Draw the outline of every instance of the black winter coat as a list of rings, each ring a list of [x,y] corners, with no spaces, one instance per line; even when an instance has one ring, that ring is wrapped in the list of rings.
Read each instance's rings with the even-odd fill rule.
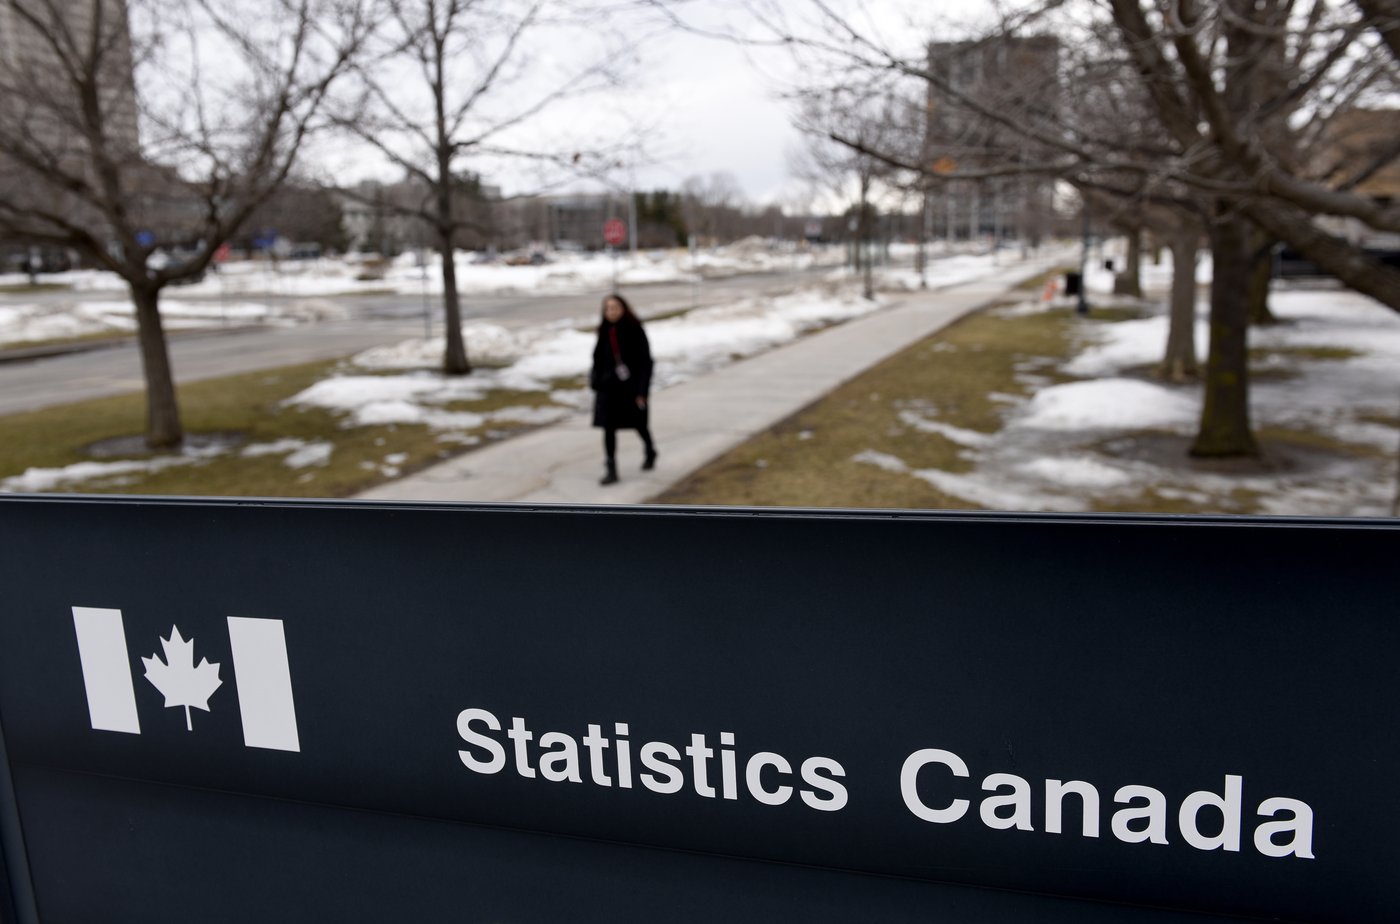
[[[595,392],[593,426],[614,429],[639,429],[648,427],[648,410],[637,406],[637,397],[648,397],[653,368],[653,363],[647,337],[640,323],[624,321],[617,324],[604,321],[600,326],[593,357],[590,385]],[[611,333],[616,330],[619,356],[615,355]],[[618,369],[619,359],[626,368],[625,374]]]

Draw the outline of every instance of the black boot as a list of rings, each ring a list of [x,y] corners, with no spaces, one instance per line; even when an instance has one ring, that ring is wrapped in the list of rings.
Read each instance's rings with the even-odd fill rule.
[[[606,475],[600,480],[599,484],[604,486],[617,483],[619,480],[617,473],[616,464],[614,460],[609,459],[606,463]]]
[[[658,454],[654,447],[647,447],[643,463],[641,469],[645,471],[654,469]]]

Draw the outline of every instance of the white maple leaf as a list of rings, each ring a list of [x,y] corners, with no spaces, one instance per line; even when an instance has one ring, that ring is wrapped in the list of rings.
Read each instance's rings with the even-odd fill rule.
[[[209,712],[208,699],[222,683],[219,677],[219,664],[203,659],[195,667],[193,641],[182,638],[177,627],[172,626],[171,638],[161,638],[165,656],[163,663],[157,654],[141,658],[146,668],[145,676],[165,697],[165,707],[184,706],[188,730],[192,730],[190,707]]]

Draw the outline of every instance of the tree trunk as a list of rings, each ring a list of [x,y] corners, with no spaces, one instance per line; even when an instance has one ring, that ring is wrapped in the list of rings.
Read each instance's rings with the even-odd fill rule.
[[[1268,300],[1273,266],[1272,253],[1272,240],[1261,234],[1249,235],[1251,251],[1251,262],[1248,293],[1250,324],[1256,326],[1265,326],[1277,324],[1278,320],[1271,311]]]
[[[873,249],[871,245],[872,223],[868,202],[869,178],[862,177],[860,183],[860,194],[857,251],[863,253],[863,297],[868,300],[874,300],[873,270]]]
[[[1204,403],[1198,434],[1190,450],[1191,455],[1199,457],[1237,457],[1258,455],[1258,447],[1252,432],[1249,412],[1247,339],[1251,256],[1248,246],[1246,227],[1237,214],[1229,214],[1227,205],[1216,207],[1210,229],[1210,240],[1214,264],[1210,312],[1210,340],[1206,371]]]
[[[863,276],[863,297],[867,300],[874,300],[873,267],[873,242],[868,234],[862,236],[862,245],[866,251]]]
[[[1140,275],[1140,268],[1142,253],[1142,228],[1134,227],[1127,232],[1128,248],[1124,268],[1115,276],[1114,287],[1114,294],[1140,298],[1142,294]]]
[[[159,310],[159,289],[131,285],[131,293],[137,320],[138,342],[146,385],[147,413],[146,442],[151,449],[177,449],[183,441],[183,433],[166,338]]]
[[[432,83],[435,111],[435,140],[436,172],[434,182],[437,247],[440,256],[443,285],[445,344],[443,371],[445,375],[465,375],[471,372],[461,328],[460,306],[455,267],[454,238],[456,228],[454,203],[455,179],[451,166],[455,147],[448,126],[446,111],[445,43],[439,42],[434,46],[435,54]]]
[[[1177,383],[1196,378],[1199,372],[1195,344],[1196,264],[1200,231],[1194,223],[1187,223],[1172,236],[1170,244],[1173,261],[1173,274],[1170,301],[1169,329],[1166,350],[1159,374],[1164,378]]]
[[[446,344],[442,371],[447,375],[465,375],[471,372],[461,328],[461,318],[453,249],[452,231],[438,233],[437,249],[441,258],[444,289],[444,320]]]

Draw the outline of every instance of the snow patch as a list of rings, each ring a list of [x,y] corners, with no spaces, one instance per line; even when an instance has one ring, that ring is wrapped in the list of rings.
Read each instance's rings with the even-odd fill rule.
[[[896,473],[904,473],[909,471],[907,464],[897,457],[892,455],[871,449],[866,449],[852,456],[852,461],[873,465],[886,471]]]
[[[1096,336],[1097,342],[1080,353],[1063,368],[1070,375],[1082,377],[1095,377],[1115,374],[1125,369],[1160,363],[1163,357],[1170,320],[1164,316],[1101,325]],[[1197,356],[1204,357],[1208,348],[1209,326],[1205,319],[1198,319],[1193,327]]]
[[[898,416],[900,421],[913,429],[923,432],[936,433],[963,447],[975,447],[987,445],[992,438],[992,434],[961,428],[939,421],[929,419],[913,411],[906,410],[900,412]]]
[[[284,438],[272,442],[249,444],[241,450],[240,455],[249,458],[270,455],[277,455],[289,453],[307,446],[306,441],[295,438]]]
[[[924,469],[912,473],[945,494],[988,509],[1019,510],[1068,511],[1081,509],[1083,502],[1078,498],[1067,498],[1021,491],[1010,488],[1003,482],[973,473],[967,474],[956,474],[940,470]]]
[[[1116,467],[1088,457],[1052,457],[1046,456],[1018,465],[1018,470],[1030,476],[1070,487],[1083,488],[1108,488],[1125,486],[1133,482],[1133,475]]]
[[[1119,378],[1109,378],[1064,384],[1042,389],[1031,399],[1023,415],[1012,423],[1018,427],[1048,430],[1178,428],[1193,426],[1199,414],[1198,400],[1149,383]]]
[[[284,460],[284,464],[291,468],[304,468],[314,466],[323,466],[328,463],[334,450],[334,444],[327,442],[319,442],[306,445],[289,454]]]

